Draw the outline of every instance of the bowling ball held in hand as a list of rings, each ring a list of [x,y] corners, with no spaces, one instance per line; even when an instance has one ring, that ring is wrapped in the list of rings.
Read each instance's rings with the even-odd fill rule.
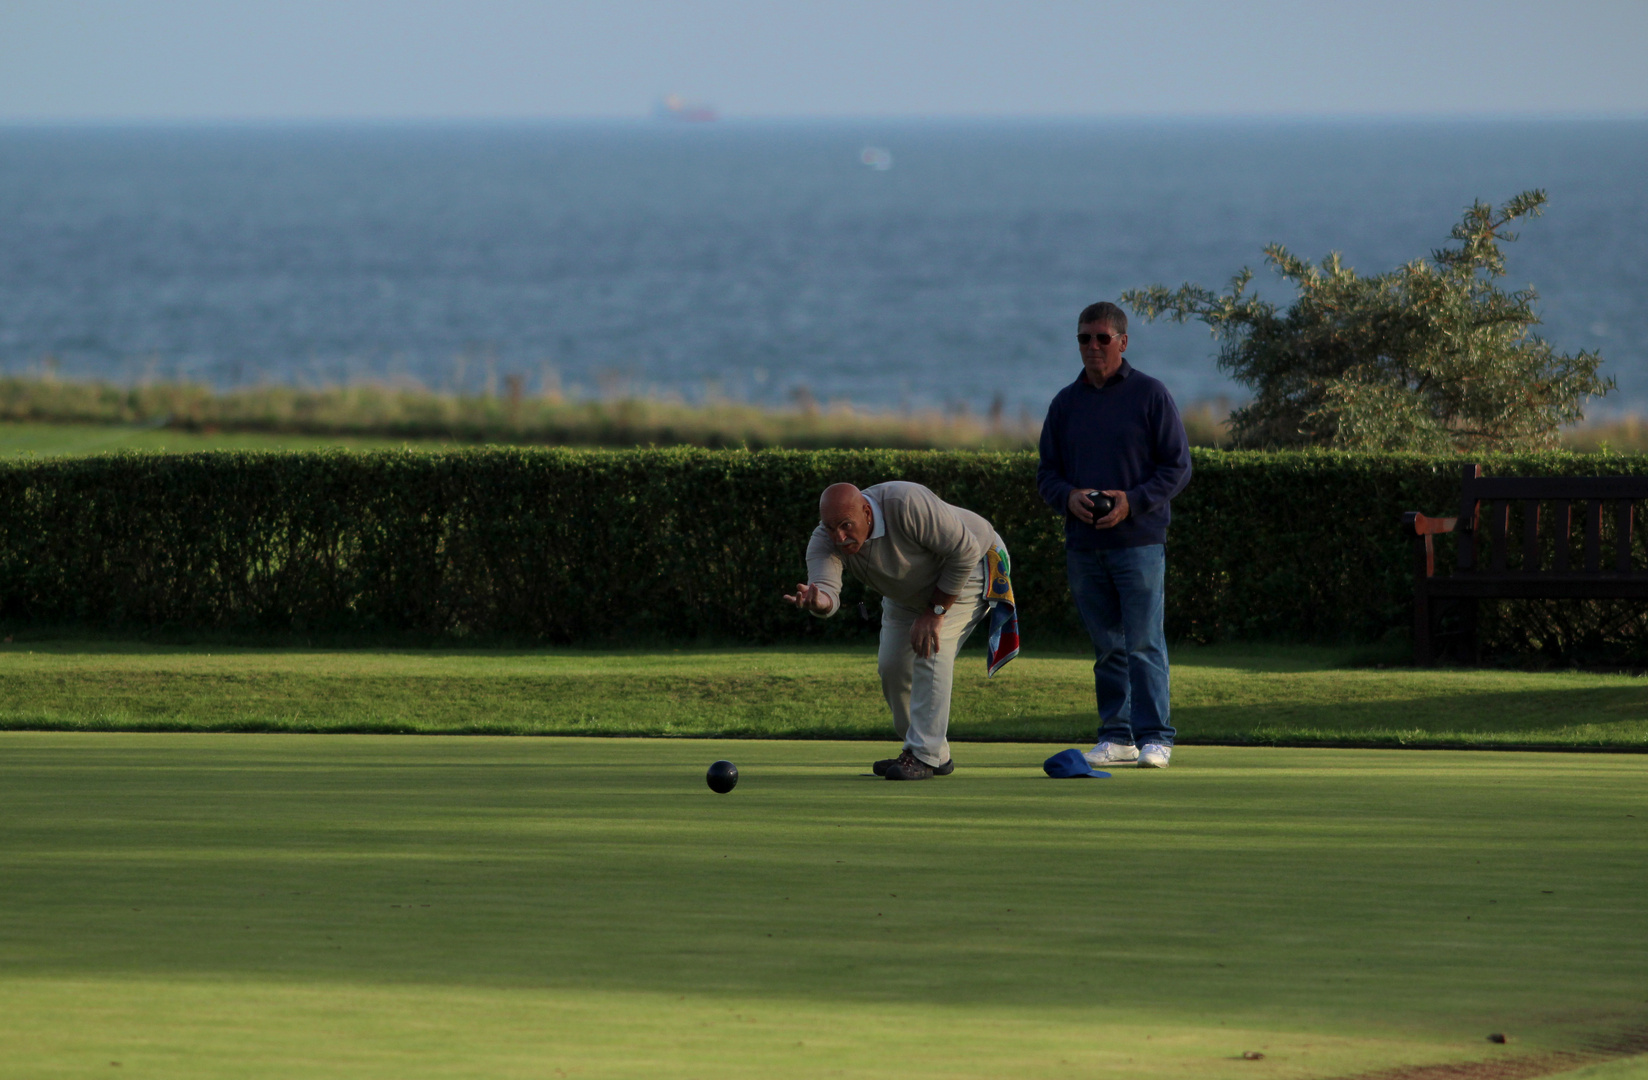
[[[1092,515],[1095,522],[1111,513],[1115,506],[1115,499],[1097,490],[1087,490],[1082,493],[1092,502]]]

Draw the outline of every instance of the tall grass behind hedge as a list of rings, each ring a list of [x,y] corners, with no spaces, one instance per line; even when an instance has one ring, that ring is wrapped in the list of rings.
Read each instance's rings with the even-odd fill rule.
[[[220,392],[198,384],[158,383],[126,388],[106,383],[0,377],[0,420],[65,423],[136,424],[196,432],[234,431],[328,436],[450,440],[454,442],[633,448],[638,445],[817,449],[843,447],[1019,449],[1036,444],[1040,417],[922,411],[902,413],[867,411],[847,404],[806,402],[784,410],[731,401],[692,404],[647,396],[573,401],[557,395],[526,395],[515,379],[504,394],[463,395],[434,392],[420,388],[358,384],[310,389],[273,385]],[[1216,438],[1218,425],[1205,406],[1193,414],[1200,433]]]
[[[850,584],[842,616],[823,621],[799,615],[777,598],[805,576],[803,553],[824,485],[911,479],[987,516],[1010,545],[1026,642],[1081,634],[1065,585],[1061,520],[1037,497],[1034,454],[919,451],[501,450],[439,452],[132,454],[0,464],[0,617],[14,623],[73,623],[92,627],[398,633],[585,643],[713,637],[754,642],[867,636],[875,627],[857,618],[856,603],[877,601]],[[1171,636],[1202,641],[1239,637],[1370,639],[1405,630],[1411,618],[1410,556],[1397,524],[1404,509],[1451,514],[1457,505],[1459,458],[1313,452],[1276,454],[1196,450],[1191,485],[1175,502],[1169,541],[1168,627]],[[1586,637],[1629,644],[1639,637],[1631,612],[1602,617],[1594,604],[1487,611],[1483,633],[1508,648],[1550,651]],[[1648,471],[1638,459],[1553,453],[1482,460],[1490,475]],[[1529,637],[1530,611],[1554,611],[1558,620]]]
[[[573,401],[556,394],[527,395],[517,377],[507,378],[505,394],[459,395],[406,386],[355,384],[308,389],[276,385],[221,391],[191,383],[154,383],[128,387],[107,383],[0,375],[0,421],[145,426],[198,433],[251,432],[315,436],[438,439],[461,443],[597,447],[676,446],[767,448],[1024,449],[1036,446],[1042,417],[1025,412],[1008,416],[999,402],[981,412],[927,410],[879,413],[842,402],[803,401],[785,409],[724,400],[694,404],[646,396]],[[1191,444],[1213,446],[1225,441],[1226,405],[1201,401],[1182,411]]]

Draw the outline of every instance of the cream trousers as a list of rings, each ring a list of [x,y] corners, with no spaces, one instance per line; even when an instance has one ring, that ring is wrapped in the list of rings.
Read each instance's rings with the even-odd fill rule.
[[[910,629],[920,612],[883,598],[878,667],[885,699],[892,713],[895,729],[909,751],[926,764],[936,767],[951,759],[947,737],[954,665],[959,649],[988,611],[984,590],[983,565],[971,576],[940,625],[938,653],[928,658],[917,657],[910,643]]]

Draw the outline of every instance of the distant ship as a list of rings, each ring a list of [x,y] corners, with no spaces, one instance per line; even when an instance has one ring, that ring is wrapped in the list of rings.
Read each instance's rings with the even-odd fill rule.
[[[654,112],[655,118],[666,121],[691,123],[710,122],[718,119],[718,113],[714,107],[706,104],[689,101],[676,94],[670,94],[655,105]]]

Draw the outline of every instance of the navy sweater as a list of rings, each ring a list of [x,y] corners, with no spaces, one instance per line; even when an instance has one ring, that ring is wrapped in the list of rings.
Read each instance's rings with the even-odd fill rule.
[[[1124,359],[1118,372],[1101,388],[1092,387],[1083,374],[1057,394],[1050,405],[1040,438],[1039,492],[1047,503],[1064,515],[1067,547],[1080,550],[1125,548],[1164,543],[1170,518],[1170,500],[1186,486],[1192,473],[1188,442],[1174,401],[1162,383],[1131,368]],[[1075,488],[1126,491],[1131,514],[1111,530],[1098,530],[1067,514],[1068,493]]]

